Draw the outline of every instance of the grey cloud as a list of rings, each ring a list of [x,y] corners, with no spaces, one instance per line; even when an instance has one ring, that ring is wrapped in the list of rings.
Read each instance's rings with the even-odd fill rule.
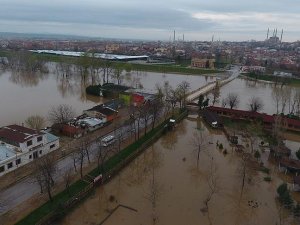
[[[53,0],[49,1],[23,0],[2,0],[0,10],[0,31],[6,31],[8,26],[12,32],[14,30],[19,33],[20,26],[17,25],[18,21],[21,24],[27,23],[27,28],[30,29],[30,23],[34,21],[36,31],[40,30],[47,31],[47,27],[53,32],[61,33],[68,32],[80,34],[81,30],[76,31],[76,26],[81,27],[86,23],[86,27],[98,26],[115,27],[124,28],[121,32],[129,32],[135,29],[143,30],[148,29],[154,32],[156,30],[163,30],[167,32],[174,29],[184,32],[189,32],[201,36],[202,32],[210,33],[218,31],[226,33],[233,38],[237,38],[231,33],[248,30],[251,35],[256,31],[265,29],[269,26],[287,27],[295,32],[298,28],[292,20],[297,18],[288,15],[292,13],[298,13],[300,6],[300,1],[290,0],[281,1],[279,0],[254,0],[250,1],[232,0],[225,1],[217,0],[154,0],[150,1],[132,0],[113,0],[109,1],[99,0]],[[216,14],[234,13],[242,15],[255,12],[279,14],[290,18],[281,21],[267,21],[247,20],[243,19],[235,21],[226,21],[192,17],[193,14],[202,12]],[[95,34],[94,30],[85,30],[83,35]],[[55,32],[51,23],[61,24]],[[9,26],[9,22],[4,21],[14,21],[14,26]],[[66,24],[71,24],[75,27],[66,28]],[[111,35],[116,35],[111,30]],[[131,33],[134,39],[135,34]],[[64,26],[64,30],[59,28]],[[43,28],[40,24],[44,23]]]

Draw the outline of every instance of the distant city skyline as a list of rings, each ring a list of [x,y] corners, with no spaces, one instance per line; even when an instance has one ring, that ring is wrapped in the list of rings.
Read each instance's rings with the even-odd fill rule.
[[[279,37],[283,28],[283,41],[295,41],[300,40],[300,30],[298,24],[300,17],[298,12],[300,8],[300,1],[288,0],[283,1],[277,0],[253,0],[249,2],[233,0],[224,1],[216,0],[207,1],[201,0],[166,0],[162,1],[116,0],[107,1],[99,0],[59,0],[45,1],[23,0],[2,0],[0,10],[0,32],[75,35],[93,37],[156,40],[173,40],[173,30],[176,30],[176,39],[182,39],[184,33],[185,39],[191,41],[195,40],[210,41],[213,35],[215,40],[228,41],[265,40],[270,27],[270,36],[277,27]]]

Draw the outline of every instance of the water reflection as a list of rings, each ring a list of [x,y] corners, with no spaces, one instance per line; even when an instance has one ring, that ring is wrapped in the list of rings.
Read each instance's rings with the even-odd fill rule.
[[[9,80],[13,83],[18,85],[22,87],[34,87],[38,85],[41,81],[48,79],[49,75],[48,73],[32,72],[24,72],[12,71],[10,75]]]
[[[277,185],[262,182],[261,174],[253,173],[251,178],[252,182],[248,185],[249,178],[241,198],[241,178],[238,174],[241,158],[229,150],[227,157],[215,147],[217,140],[224,145],[224,148],[231,149],[224,135],[217,132],[211,132],[196,116],[184,121],[183,126],[186,132],[180,133],[181,124],[158,141],[144,152],[108,184],[96,191],[95,195],[91,197],[67,216],[60,224],[81,224],[85,223],[92,224],[101,222],[112,208],[120,203],[130,206],[138,210],[136,214],[125,210],[114,213],[106,223],[111,224],[153,224],[153,218],[156,218],[156,224],[209,224],[207,212],[200,213],[204,206],[204,202],[210,192],[209,180],[212,175],[217,177],[218,191],[213,196],[208,205],[210,217],[213,224],[231,225],[236,224],[247,225],[252,224],[262,225],[278,223],[277,207],[274,195]],[[199,167],[196,166],[193,148],[190,144],[190,140],[194,132],[200,132],[197,128],[201,128],[202,132],[210,136],[212,145],[208,145],[206,150],[200,154]],[[217,168],[213,174],[210,169],[212,160]],[[156,196],[155,208],[153,208],[153,196]],[[273,183],[279,184],[274,174]],[[111,196],[114,196],[113,202]],[[153,187],[154,182],[156,187]]]

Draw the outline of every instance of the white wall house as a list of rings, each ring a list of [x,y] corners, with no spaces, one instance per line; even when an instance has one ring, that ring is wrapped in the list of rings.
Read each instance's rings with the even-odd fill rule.
[[[59,148],[59,138],[47,132],[39,131],[16,125],[11,125],[4,127],[0,128],[0,176],[1,176],[42,156],[50,152]]]

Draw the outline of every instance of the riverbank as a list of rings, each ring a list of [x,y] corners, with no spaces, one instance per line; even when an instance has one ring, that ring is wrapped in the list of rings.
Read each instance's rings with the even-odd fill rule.
[[[132,71],[138,71],[154,72],[163,73],[174,73],[178,74],[195,75],[208,75],[225,72],[223,70],[195,68],[193,68],[186,66],[178,65],[160,64],[162,65],[140,64],[130,63],[111,61],[111,66],[113,67],[116,63],[123,64],[129,64]],[[57,62],[57,63],[61,62],[78,65],[79,63],[78,57],[70,56],[63,56],[51,54],[31,53],[42,60],[46,61]],[[12,53],[11,51],[7,51],[3,50],[1,51],[0,52],[0,57],[5,57]]]
[[[239,75],[244,78],[247,78],[254,81],[259,81],[272,84],[282,84],[294,86],[299,87],[300,85],[300,79],[294,78],[279,77],[270,75],[257,75],[248,73],[244,73],[244,74]]]
[[[69,189],[61,192],[54,196],[52,202],[49,201],[31,213],[23,219],[17,223],[18,225],[25,224],[43,224],[47,221],[52,221],[61,217],[71,208],[78,203],[83,199],[92,191],[95,186],[93,183],[88,183],[80,179],[71,185]],[[134,158],[147,147],[161,136],[165,126],[168,120],[161,123],[155,128],[142,137],[137,141],[131,144],[121,151],[114,155],[105,162],[103,168],[96,168],[89,172],[85,177],[96,177],[100,174],[104,175],[103,176],[103,182],[107,181],[114,175],[118,172],[125,166]],[[187,115],[185,110],[184,112],[177,116],[176,119],[179,120],[183,119]]]

